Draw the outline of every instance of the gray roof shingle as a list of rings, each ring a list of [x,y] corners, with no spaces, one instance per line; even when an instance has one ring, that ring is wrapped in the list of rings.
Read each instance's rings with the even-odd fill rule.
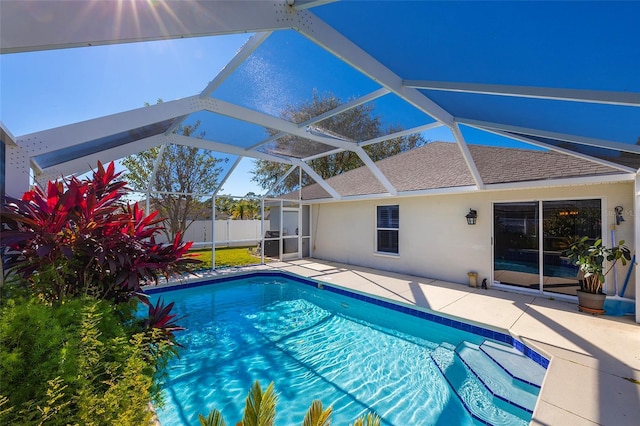
[[[618,169],[557,152],[474,145],[469,145],[469,150],[484,183],[491,184],[531,181],[621,173]],[[471,186],[476,185],[457,144],[448,142],[432,142],[421,147],[375,162],[378,168],[399,192]],[[367,167],[361,167],[325,180],[342,196],[380,194],[388,192]],[[315,199],[330,198],[328,193],[317,183],[303,187],[303,199],[308,200]]]

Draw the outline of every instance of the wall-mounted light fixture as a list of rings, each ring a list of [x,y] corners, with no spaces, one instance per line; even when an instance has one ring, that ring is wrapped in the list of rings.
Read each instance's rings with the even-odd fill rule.
[[[614,208],[616,215],[616,224],[619,225],[620,223],[625,221],[625,220],[622,214],[623,211],[623,207],[621,206],[617,206]]]
[[[470,225],[475,225],[477,220],[477,211],[472,209],[470,209],[470,212],[465,216],[467,221],[467,224]]]

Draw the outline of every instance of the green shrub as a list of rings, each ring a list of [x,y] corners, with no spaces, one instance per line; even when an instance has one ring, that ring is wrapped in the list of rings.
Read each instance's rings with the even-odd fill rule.
[[[142,292],[141,283],[157,282],[160,277],[185,272],[196,260],[184,256],[192,243],[183,243],[179,233],[171,244],[156,244],[154,237],[164,229],[157,212],[146,215],[137,205],[126,202],[127,184],[119,180],[113,162],[106,168],[99,163],[91,178],[81,179],[75,177],[48,184],[46,191],[36,188],[27,192],[19,199],[4,197],[0,209],[4,280],[0,297],[0,424],[98,424],[139,425],[149,421],[148,402],[160,403],[161,370],[177,350],[174,332],[184,329],[174,322],[173,303],[166,305],[160,300],[154,307]],[[135,313],[139,300],[148,305],[148,317],[139,320]]]
[[[175,346],[168,345],[157,329],[145,330],[141,322],[123,320],[131,317],[131,305],[115,307],[107,302],[87,298],[68,300],[58,305],[48,305],[36,298],[9,300],[0,311],[0,419],[3,424],[97,424],[140,425],[148,422],[151,415],[148,409],[148,402],[160,403],[160,398],[157,365],[165,364],[167,358],[175,354]]]
[[[179,232],[171,244],[157,244],[155,238],[164,228],[157,212],[147,214],[136,204],[131,205],[125,200],[129,190],[124,182],[119,180],[113,162],[106,168],[100,163],[91,178],[80,179],[72,177],[63,181],[49,182],[45,192],[37,187],[24,193],[21,199],[4,197],[0,206],[4,247],[3,270],[23,277],[22,284],[28,286],[34,293],[52,303],[67,297],[90,296],[97,299],[107,299],[118,303],[140,295],[142,282],[157,282],[159,277],[186,272],[194,260],[184,256],[192,243],[183,243]]]

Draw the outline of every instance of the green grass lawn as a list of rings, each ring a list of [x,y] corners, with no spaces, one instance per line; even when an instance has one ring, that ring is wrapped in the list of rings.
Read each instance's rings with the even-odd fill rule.
[[[254,256],[249,252],[249,247],[234,247],[230,248],[217,248],[215,252],[215,268],[224,267],[239,266],[255,264],[259,264],[262,258]],[[211,249],[204,249],[190,250],[189,253],[196,254],[196,258],[202,261],[202,264],[197,265],[197,269],[210,269],[212,256]]]

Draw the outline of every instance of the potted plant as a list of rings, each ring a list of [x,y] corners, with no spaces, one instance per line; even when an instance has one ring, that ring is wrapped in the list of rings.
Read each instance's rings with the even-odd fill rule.
[[[617,245],[609,248],[605,247],[602,243],[602,239],[598,239],[592,244],[587,236],[576,239],[565,252],[565,254],[571,263],[579,267],[578,275],[581,285],[581,289],[577,291],[579,303],[579,310],[592,313],[604,313],[603,306],[606,295],[602,292],[603,284],[605,280],[605,276],[612,270],[617,261],[621,261],[624,266],[631,258],[631,254],[629,249],[624,245],[625,241],[621,240]],[[607,269],[605,269],[605,261],[610,262]]]

